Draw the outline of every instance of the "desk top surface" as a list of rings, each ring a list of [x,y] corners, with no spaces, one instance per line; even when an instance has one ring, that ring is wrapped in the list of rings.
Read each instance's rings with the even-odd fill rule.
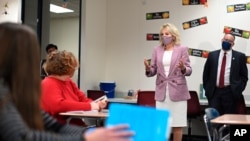
[[[212,120],[211,119],[211,123],[222,124],[239,124],[250,125],[250,115],[246,115],[234,114],[225,114],[223,115],[222,115]]]
[[[81,117],[85,118],[83,117],[99,118],[104,118],[108,117],[108,111],[106,110],[99,112],[95,110],[91,111],[75,111],[63,112],[58,115],[60,115],[64,116],[77,117]]]
[[[112,102],[121,103],[131,103],[136,104],[137,103],[137,99],[135,98],[128,99],[126,98],[108,98],[108,102]]]
[[[205,106],[208,105],[208,101],[205,99],[201,99],[199,100],[200,104],[201,105]],[[250,107],[250,101],[249,100],[247,101],[245,100],[246,107]]]

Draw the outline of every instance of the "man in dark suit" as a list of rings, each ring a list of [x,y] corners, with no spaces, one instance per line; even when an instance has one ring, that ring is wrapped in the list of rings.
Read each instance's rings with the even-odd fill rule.
[[[245,54],[231,49],[234,46],[235,36],[231,34],[225,34],[222,40],[222,49],[210,52],[207,59],[204,67],[203,76],[203,84],[206,96],[208,100],[209,106],[217,109],[221,114],[230,113],[237,113],[237,104],[239,100],[243,97],[242,93],[247,85],[248,77],[248,70],[246,64],[246,58]],[[222,77],[219,75],[222,74]],[[224,54],[225,56],[223,60]]]

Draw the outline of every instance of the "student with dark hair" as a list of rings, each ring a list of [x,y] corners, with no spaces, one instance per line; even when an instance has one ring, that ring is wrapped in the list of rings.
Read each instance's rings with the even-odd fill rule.
[[[41,69],[40,72],[41,70],[40,74],[42,79],[44,79],[47,75],[48,77],[48,75],[44,68],[46,64],[45,65],[46,59],[42,59],[40,65]],[[46,47],[46,53],[49,54],[54,51],[57,51],[58,49],[57,45],[53,44],[48,44]]]
[[[0,140],[3,141],[130,141],[129,139],[134,133],[128,130],[128,125],[119,125],[109,128],[97,128],[91,132],[85,133],[85,128],[70,125],[60,124],[48,114],[40,109],[41,81],[39,74],[39,65],[40,57],[39,46],[36,34],[30,27],[15,23],[0,23],[0,41],[1,45],[0,50]]]
[[[58,49],[57,45],[52,44],[48,44],[46,47],[46,51],[48,55],[49,54],[54,51],[58,50]]]

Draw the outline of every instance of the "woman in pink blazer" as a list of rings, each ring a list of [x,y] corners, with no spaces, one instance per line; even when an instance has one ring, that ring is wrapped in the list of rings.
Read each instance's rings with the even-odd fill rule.
[[[166,109],[170,110],[172,118],[171,124],[172,128],[174,141],[182,141],[182,127],[187,126],[187,100],[190,99],[189,91],[187,85],[185,76],[190,76],[192,72],[192,67],[191,69],[190,62],[188,52],[188,47],[180,45],[180,37],[178,29],[174,25],[167,23],[162,26],[160,32],[160,45],[155,47],[152,56],[150,63],[145,59],[144,62],[147,77],[152,77],[156,75],[156,85],[155,92],[156,108],[162,109]]]

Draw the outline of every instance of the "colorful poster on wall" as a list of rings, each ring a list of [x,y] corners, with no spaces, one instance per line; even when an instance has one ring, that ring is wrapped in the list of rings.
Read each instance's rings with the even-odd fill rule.
[[[209,54],[209,51],[205,50],[202,50],[190,48],[188,50],[190,56],[200,57],[205,58],[207,58]],[[246,63],[249,64],[250,64],[250,56],[246,56]]]
[[[183,25],[183,29],[187,29],[195,27],[206,24],[208,23],[206,15],[205,17],[203,17],[189,21],[184,22]]]
[[[234,12],[243,11],[250,10],[250,2],[246,4],[239,4],[231,5],[227,5],[227,12],[230,13]]]
[[[209,51],[196,49],[190,48],[188,50],[190,56],[194,56],[198,57],[207,58],[209,53]]]
[[[202,4],[203,5],[207,4],[207,0],[182,0],[182,4],[185,5],[201,5]]]
[[[146,13],[146,20],[150,20],[161,19],[168,19],[170,15],[168,14],[170,14],[169,11],[165,11],[161,12],[157,12],[151,13]]]
[[[153,33],[148,33],[146,36],[146,40],[150,41],[154,41],[159,40],[159,34]]]
[[[250,31],[239,29],[227,26],[224,26],[223,32],[226,33],[230,33],[234,35],[235,36],[241,37],[247,39],[249,39],[250,35]]]

